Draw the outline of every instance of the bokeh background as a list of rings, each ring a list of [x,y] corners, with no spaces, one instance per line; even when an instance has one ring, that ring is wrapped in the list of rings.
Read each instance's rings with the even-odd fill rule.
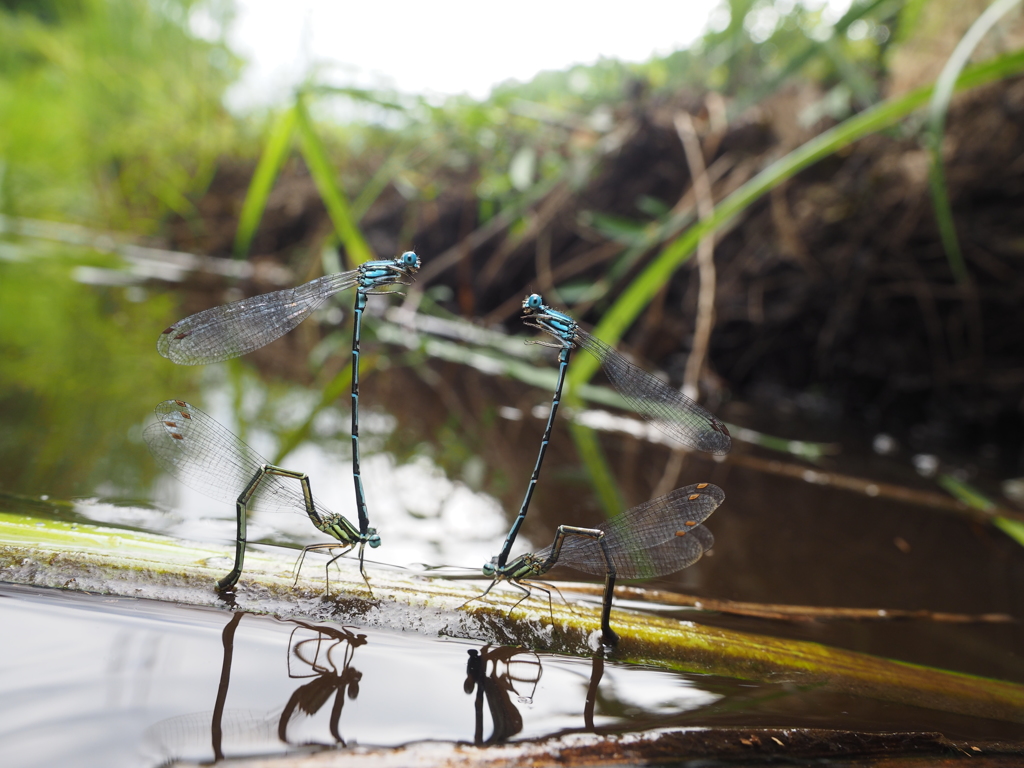
[[[697,398],[734,428],[735,450],[721,463],[648,441],[615,405],[592,359],[580,352],[521,547],[545,545],[559,523],[587,524],[683,484],[711,480],[726,489],[727,501],[709,524],[719,541],[712,556],[662,584],[715,597],[781,603],[1023,614],[1024,480],[1024,23],[1018,3],[939,0],[636,2],[609,15],[583,3],[524,3],[485,11],[476,3],[294,4],[218,0],[2,0],[0,20],[0,490],[6,511],[141,528],[219,542],[232,541],[234,512],[161,474],[140,437],[156,402],[179,396],[204,408],[276,462],[307,471],[329,507],[352,517],[348,424],[350,296],[344,295],[286,337],[242,359],[203,368],[176,367],[154,351],[159,331],[189,313],[415,249],[424,267],[403,296],[371,297],[362,358],[364,466],[372,517],[386,539],[382,560],[477,567],[497,550],[534,464],[555,374],[553,351],[533,344],[519,317],[523,296],[536,290],[643,366]],[[776,630],[924,663],[1024,681],[1019,629],[857,628],[818,625]],[[255,510],[252,540],[300,546],[315,535],[305,520],[264,519]]]

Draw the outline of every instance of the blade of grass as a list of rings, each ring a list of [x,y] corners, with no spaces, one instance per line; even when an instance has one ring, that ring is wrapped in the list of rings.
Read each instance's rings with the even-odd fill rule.
[[[956,498],[971,507],[984,512],[990,512],[998,507],[995,503],[970,485],[948,474],[942,474],[939,479],[939,485]],[[1022,546],[1024,546],[1024,523],[1000,515],[992,516],[992,523]]]
[[[352,363],[348,362],[325,386],[320,401],[310,412],[302,423],[295,428],[280,436],[280,443],[277,453],[271,461],[276,465],[282,465],[286,457],[305,440],[309,437],[315,418],[326,408],[340,400],[350,387],[352,371]],[[372,369],[374,360],[370,356],[364,355],[362,361],[365,373]]]
[[[351,205],[352,218],[359,222],[380,195],[394,179],[408,160],[413,151],[405,146],[395,149],[364,186]]]
[[[945,176],[942,152],[946,118],[957,80],[977,46],[994,25],[1008,12],[1019,4],[1021,0],[995,0],[978,18],[967,31],[954,50],[936,81],[929,108],[929,117],[923,143],[928,151],[930,159],[929,184],[940,235],[950,268],[958,283],[968,282],[969,277],[961,250],[952,213]]]
[[[273,125],[267,142],[247,191],[240,217],[234,245],[234,259],[243,259],[247,256],[267,203],[270,193],[291,149],[291,140],[296,122],[296,109],[292,107],[280,114]]]
[[[626,509],[618,488],[614,480],[615,476],[608,464],[598,441],[595,431],[574,421],[570,421],[570,431],[579,456],[585,467],[606,516],[610,518]],[[581,401],[570,394],[564,398],[566,405],[577,409],[582,405]]]
[[[748,92],[739,94],[735,102],[728,107],[727,112],[730,119],[742,113],[751,106],[760,102],[767,96],[777,91],[782,84],[809,62],[817,57],[826,53],[824,42],[808,39],[804,47],[789,58],[779,71]],[[876,16],[883,18],[895,12],[895,8],[902,4],[904,0],[872,0],[863,4],[854,3],[844,16],[834,25],[830,41],[845,33],[853,22],[872,13],[881,7]]]
[[[375,331],[377,339],[386,343],[409,348],[433,358],[468,366],[492,375],[509,377],[548,392],[554,388],[557,378],[557,371],[550,367],[543,368],[523,360],[522,356],[503,349],[502,344],[520,347],[521,341],[515,337],[501,336],[488,346],[475,346],[464,339],[458,343],[439,338],[428,337],[429,331],[419,335],[410,334],[406,327],[392,322],[378,323]],[[727,424],[734,438],[772,450],[813,461],[838,453],[838,447],[834,444],[801,441],[769,435],[732,424]],[[629,406],[612,387],[584,384],[572,393],[567,393],[563,400],[581,411],[585,408],[583,402],[629,411]],[[654,433],[662,435],[657,429]]]
[[[805,168],[866,136],[892,126],[927,103],[935,88],[927,85],[901,97],[884,101],[821,134],[774,163],[718,204],[712,217],[697,223],[668,245],[621,295],[594,330],[594,335],[613,346],[681,264],[693,254],[701,239],[720,228],[764,195]],[[956,82],[956,90],[964,90],[993,82],[1024,70],[1024,50],[1018,50],[965,70]],[[583,355],[577,358],[567,376],[573,386],[589,381],[601,363],[596,358]]]
[[[325,147],[314,129],[304,101],[300,94],[295,104],[296,124],[302,153],[337,233],[345,249],[347,268],[351,269],[374,258],[373,253],[351,215],[349,205],[338,182],[336,172],[329,162]]]

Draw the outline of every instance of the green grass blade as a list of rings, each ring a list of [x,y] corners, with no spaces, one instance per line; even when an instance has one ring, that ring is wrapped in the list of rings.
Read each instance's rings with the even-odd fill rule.
[[[594,334],[613,346],[681,264],[694,253],[700,240],[723,226],[761,197],[805,168],[866,136],[889,127],[926,104],[933,94],[934,86],[925,86],[901,97],[884,101],[821,134],[774,163],[719,203],[712,217],[697,223],[668,245],[622,294],[595,329]],[[965,70],[956,82],[956,90],[964,90],[999,80],[1024,70],[1024,50],[1018,50]],[[573,387],[590,380],[601,363],[593,356],[579,356],[567,377]]]
[[[975,488],[949,474],[942,474],[939,479],[939,485],[956,498],[970,507],[985,512],[990,512],[998,507],[995,503]],[[995,514],[992,518],[992,523],[1022,546],[1024,546],[1024,523]]]
[[[313,423],[317,416],[326,408],[336,403],[350,389],[352,373],[352,363],[348,362],[325,386],[319,403],[314,407],[300,425],[281,436],[278,450],[271,463],[278,465],[282,465],[288,455],[307,439],[312,432]],[[372,367],[372,359],[364,354],[362,361],[365,375]]]
[[[945,178],[942,150],[946,118],[957,80],[977,46],[994,25],[1008,12],[1019,4],[1021,0],[995,0],[970,27],[952,53],[936,82],[929,107],[929,116],[924,142],[930,156],[929,183],[940,235],[950,268],[958,283],[965,283],[969,278],[957,235]]]
[[[835,67],[837,72],[850,91],[857,104],[862,107],[866,107],[877,102],[879,96],[878,89],[873,79],[860,69],[847,53],[834,35],[822,44],[822,50]]]
[[[234,245],[234,258],[243,259],[247,256],[276,179],[291,149],[291,140],[296,122],[296,111],[294,107],[282,113],[274,123],[266,146],[261,156],[247,192],[240,217]]]
[[[614,479],[614,474],[608,464],[601,449],[595,431],[574,421],[570,421],[570,429],[578,454],[586,469],[605,514],[609,518],[622,512],[626,508]],[[582,402],[570,395],[565,398],[566,405],[575,408],[582,407]]]
[[[998,517],[993,521],[996,526],[1022,546],[1024,546],[1024,523],[1002,517]]]
[[[295,108],[297,118],[296,123],[302,153],[319,192],[326,206],[336,232],[345,249],[347,257],[347,268],[351,269],[375,257],[353,218],[347,201],[337,179],[337,174],[328,159],[325,147],[314,129],[304,102],[301,97],[297,101]]]
[[[929,188],[940,237],[951,271],[957,282],[962,284],[968,281],[969,277],[961,250],[950,203],[941,151],[941,134],[938,138],[939,145],[932,145],[933,136],[929,136],[925,143],[929,153]]]
[[[808,38],[802,48],[788,59],[782,68],[755,87],[745,93],[739,94],[734,103],[729,105],[727,112],[731,118],[741,114],[753,105],[758,103],[770,94],[774,93],[792,76],[811,61],[825,53],[825,43]],[[832,39],[845,33],[853,22],[877,11],[876,16],[885,17],[891,13],[890,9],[904,0],[872,0],[863,4],[854,3],[844,16],[833,27]]]

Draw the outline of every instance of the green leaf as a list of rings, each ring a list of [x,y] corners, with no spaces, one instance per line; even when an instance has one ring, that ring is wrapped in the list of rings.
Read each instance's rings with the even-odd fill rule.
[[[591,479],[593,487],[596,492],[607,517],[612,517],[627,509],[614,480],[614,475],[604,456],[594,430],[573,421],[570,425],[570,430],[579,455]],[[566,406],[575,407],[582,404],[568,393],[565,397]]]
[[[243,259],[247,256],[275,182],[290,152],[292,135],[296,122],[296,108],[292,107],[281,114],[275,122],[248,189],[240,217],[234,245],[234,258]]]
[[[936,82],[929,107],[929,118],[924,142],[930,156],[929,184],[941,239],[952,272],[959,283],[964,283],[969,279],[956,231],[945,178],[942,150],[946,118],[957,80],[978,44],[994,25],[1008,12],[1019,4],[1021,0],[995,0],[967,31],[952,53]]]
[[[324,146],[314,129],[304,102],[300,95],[295,106],[296,124],[303,156],[327,209],[337,234],[348,256],[347,264],[350,269],[375,257],[353,218],[346,198],[338,182],[335,170],[330,163]]]
[[[607,238],[628,245],[634,245],[644,236],[648,229],[648,224],[623,217],[596,212],[585,212],[584,217],[586,222]]]
[[[998,517],[993,520],[994,525],[1016,541],[1019,545],[1024,546],[1024,523],[1002,517]]]
[[[990,512],[998,507],[995,503],[975,488],[949,474],[944,474],[939,477],[939,485],[960,501],[972,508],[985,512]],[[992,523],[1022,546],[1024,546],[1024,523],[997,515],[992,515]]]

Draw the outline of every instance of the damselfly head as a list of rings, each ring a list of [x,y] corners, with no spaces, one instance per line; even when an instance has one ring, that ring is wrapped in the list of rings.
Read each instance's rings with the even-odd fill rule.
[[[405,251],[400,258],[401,264],[410,272],[414,273],[420,269],[421,261],[415,252],[411,251]]]
[[[366,543],[372,548],[378,548],[381,544],[381,539],[379,535],[373,527],[368,530],[368,535],[366,539]]]
[[[497,558],[493,557],[488,563],[484,564],[482,571],[484,576],[488,578],[492,578],[496,575],[497,569]]]
[[[544,302],[541,295],[536,293],[528,296],[524,300],[522,304],[522,310],[528,314],[532,314],[544,308]]]

